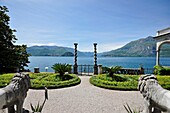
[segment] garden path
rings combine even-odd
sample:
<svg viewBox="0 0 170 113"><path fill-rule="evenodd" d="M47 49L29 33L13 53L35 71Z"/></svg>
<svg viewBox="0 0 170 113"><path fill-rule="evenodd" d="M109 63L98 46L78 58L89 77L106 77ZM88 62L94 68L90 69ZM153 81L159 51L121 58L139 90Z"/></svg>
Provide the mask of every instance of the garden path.
<svg viewBox="0 0 170 113"><path fill-rule="evenodd" d="M142 95L137 91L118 91L105 89L99 88L94 86L89 83L89 76L80 76L81 80L81 84L71 87L67 88L55 89L49 90L49 100L47 100L42 113L127 113L123 106L126 102L127 103L133 108L138 109L142 109L143 107L143 102ZM42 102L44 98L44 90L29 90L28 94L25 101L24 106L27 109L31 110L30 105L31 102L33 105L37 105L38 101Z"/></svg>

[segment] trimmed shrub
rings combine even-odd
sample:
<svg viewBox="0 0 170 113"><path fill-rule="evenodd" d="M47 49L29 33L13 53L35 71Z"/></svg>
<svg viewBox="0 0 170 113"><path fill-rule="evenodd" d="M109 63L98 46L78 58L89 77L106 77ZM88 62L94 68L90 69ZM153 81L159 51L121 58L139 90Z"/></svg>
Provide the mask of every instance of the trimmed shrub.
<svg viewBox="0 0 170 113"><path fill-rule="evenodd" d="M168 75L164 76L157 76L158 82L163 88L170 90L170 76L166 76Z"/></svg>
<svg viewBox="0 0 170 113"><path fill-rule="evenodd" d="M157 65L159 66L154 66L154 73L157 75L170 75L170 68L169 67L165 67L161 66Z"/></svg>
<svg viewBox="0 0 170 113"><path fill-rule="evenodd" d="M11 74L1 74L0 77L0 88L4 87L9 84L12 79L14 75L14 73L9 73Z"/></svg>

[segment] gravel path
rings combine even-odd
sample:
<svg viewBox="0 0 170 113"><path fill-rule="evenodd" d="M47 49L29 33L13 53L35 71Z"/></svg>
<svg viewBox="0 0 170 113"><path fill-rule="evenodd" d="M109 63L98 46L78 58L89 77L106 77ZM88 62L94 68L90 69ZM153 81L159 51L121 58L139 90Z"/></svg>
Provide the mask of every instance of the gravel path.
<svg viewBox="0 0 170 113"><path fill-rule="evenodd" d="M105 89L99 88L94 86L89 83L89 78L91 77L85 76L81 76L81 84L73 87L67 88L49 90L49 100L47 100L42 113L127 113L124 108L123 105L127 102L132 108L137 109L142 109L143 107L143 100L141 94L137 91L118 91ZM24 106L26 109L32 110L31 109L29 104L32 103L33 105L37 105L38 101L42 102L44 98L44 90L29 90L27 97L25 101Z"/></svg>

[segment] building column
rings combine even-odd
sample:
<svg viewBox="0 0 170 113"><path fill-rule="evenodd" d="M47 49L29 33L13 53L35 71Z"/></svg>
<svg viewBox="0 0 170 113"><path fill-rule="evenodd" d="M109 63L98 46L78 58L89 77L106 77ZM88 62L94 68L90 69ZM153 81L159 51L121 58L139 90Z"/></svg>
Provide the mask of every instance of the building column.
<svg viewBox="0 0 170 113"><path fill-rule="evenodd" d="M97 75L98 74L98 70L97 59L97 47L96 49L97 43L94 43L94 75Z"/></svg>
<svg viewBox="0 0 170 113"><path fill-rule="evenodd" d="M157 52L156 59L156 65L159 65L160 60L159 59L160 55L159 50L155 51Z"/></svg>
<svg viewBox="0 0 170 113"><path fill-rule="evenodd" d="M77 60L77 47L78 43L74 43L75 48L74 51L74 74L78 74L77 67L78 69Z"/></svg>
<svg viewBox="0 0 170 113"><path fill-rule="evenodd" d="M157 42L156 47L156 65L159 65L160 63L160 50L161 42Z"/></svg>

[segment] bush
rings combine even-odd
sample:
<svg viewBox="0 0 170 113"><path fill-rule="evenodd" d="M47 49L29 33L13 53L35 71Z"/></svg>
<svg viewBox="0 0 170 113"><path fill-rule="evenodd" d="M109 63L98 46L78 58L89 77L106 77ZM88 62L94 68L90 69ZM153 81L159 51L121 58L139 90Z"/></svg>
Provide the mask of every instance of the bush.
<svg viewBox="0 0 170 113"><path fill-rule="evenodd" d="M4 87L9 84L14 75L14 73L9 73L11 74L1 74L0 77L0 88Z"/></svg>
<svg viewBox="0 0 170 113"><path fill-rule="evenodd" d="M170 76L157 76L158 82L163 88L170 90Z"/></svg>
<svg viewBox="0 0 170 113"><path fill-rule="evenodd" d="M169 67L165 67L161 66L157 65L159 66L154 66L154 73L157 75L170 75L170 68Z"/></svg>

